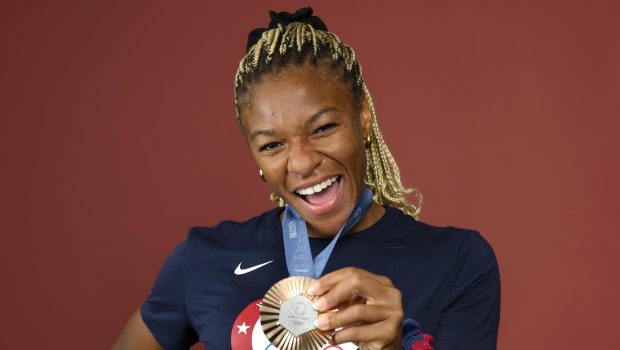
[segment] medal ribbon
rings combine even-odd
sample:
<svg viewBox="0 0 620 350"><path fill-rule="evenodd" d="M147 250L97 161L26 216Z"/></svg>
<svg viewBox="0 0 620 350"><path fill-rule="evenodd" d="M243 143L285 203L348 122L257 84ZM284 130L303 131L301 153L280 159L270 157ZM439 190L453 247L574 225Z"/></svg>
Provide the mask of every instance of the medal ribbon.
<svg viewBox="0 0 620 350"><path fill-rule="evenodd" d="M360 197L354 209L340 230L327 247L317 255L315 259L312 258L306 224L302 217L298 214L292 206L288 205L286 207L282 224L283 236L287 266L290 276L305 276L317 279L320 277L335 246L340 236L348 231L356 225L365 214L373 200L373 193L366 187Z"/></svg>

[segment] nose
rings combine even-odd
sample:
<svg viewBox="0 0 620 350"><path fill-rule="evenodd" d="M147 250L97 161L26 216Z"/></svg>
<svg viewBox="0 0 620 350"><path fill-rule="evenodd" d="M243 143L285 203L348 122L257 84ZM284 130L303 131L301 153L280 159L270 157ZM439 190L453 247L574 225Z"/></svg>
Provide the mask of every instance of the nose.
<svg viewBox="0 0 620 350"><path fill-rule="evenodd" d="M322 159L321 154L314 150L307 140L296 142L290 144L290 148L288 156L287 169L289 173L298 175L302 177L306 177L310 176L315 168L321 163Z"/></svg>

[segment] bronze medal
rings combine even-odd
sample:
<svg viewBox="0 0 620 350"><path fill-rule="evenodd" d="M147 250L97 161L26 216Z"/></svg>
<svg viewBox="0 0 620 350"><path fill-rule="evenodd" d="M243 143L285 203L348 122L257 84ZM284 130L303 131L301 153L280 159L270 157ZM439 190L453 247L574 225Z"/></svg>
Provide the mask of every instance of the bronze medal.
<svg viewBox="0 0 620 350"><path fill-rule="evenodd" d="M260 308L260 321L264 334L271 343L280 350L317 350L329 343L333 333L317 329L314 324L318 316L318 312L313 307L313 302L319 297L306 295L306 291L314 281L311 277L295 276L281 280L269 289L262 301Z"/></svg>

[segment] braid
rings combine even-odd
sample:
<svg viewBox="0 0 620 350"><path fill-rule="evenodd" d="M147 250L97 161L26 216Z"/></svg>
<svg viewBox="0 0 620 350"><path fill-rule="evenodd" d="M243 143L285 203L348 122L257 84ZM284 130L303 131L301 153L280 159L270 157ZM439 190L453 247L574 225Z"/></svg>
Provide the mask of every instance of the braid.
<svg viewBox="0 0 620 350"><path fill-rule="evenodd" d="M366 149L366 168L365 183L372 190L374 200L379 204L383 204L398 208L407 214L417 219L420 212L423 198L419 190L405 188L401 183L399 167L385 143L377 122L374 106L369 92L363 80L361 67L352 48L342 43L336 35L330 32L313 28L309 23L293 22L284 26L280 23L274 28L264 31L257 42L250 47L246 55L239 64L234 83L236 117L240 127L243 128L241 117L241 109L244 103L241 99L250 97L250 89L263 75L277 73L284 68L293 65L301 66L308 63L318 67L330 62L332 70L341 72L341 78L350 84L355 105L360 107L364 98L371 112L371 130L369 136L369 144ZM283 199L273 192L270 198L281 206L285 206ZM417 204L411 203L407 198L408 193L414 193Z"/></svg>
<svg viewBox="0 0 620 350"><path fill-rule="evenodd" d="M378 125L373 102L367 87L363 84L364 91L366 100L372 115L370 139L370 144L366 151L367 162L366 167L365 183L372 191L374 200L380 204L384 204L401 209L405 213L417 219L420 212L423 199L421 192L413 187L409 189L404 187L401 182L399 168L396 162L384 141L383 136ZM413 193L417 200L417 205L410 202L405 196L410 193Z"/></svg>

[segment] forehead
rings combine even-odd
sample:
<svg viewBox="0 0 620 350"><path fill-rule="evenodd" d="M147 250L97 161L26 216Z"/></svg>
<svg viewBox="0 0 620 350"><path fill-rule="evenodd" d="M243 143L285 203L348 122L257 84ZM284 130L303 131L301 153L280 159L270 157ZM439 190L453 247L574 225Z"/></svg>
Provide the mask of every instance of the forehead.
<svg viewBox="0 0 620 350"><path fill-rule="evenodd" d="M351 110L353 106L351 93L344 83L324 72L319 69L309 67L297 68L288 69L276 74L267 74L251 88L251 99L243 109L242 116L245 125L249 127L255 123L273 122L290 118L308 116L325 107L334 107L341 110Z"/></svg>

